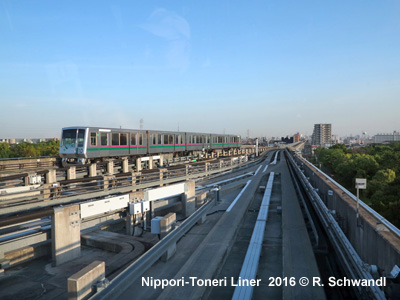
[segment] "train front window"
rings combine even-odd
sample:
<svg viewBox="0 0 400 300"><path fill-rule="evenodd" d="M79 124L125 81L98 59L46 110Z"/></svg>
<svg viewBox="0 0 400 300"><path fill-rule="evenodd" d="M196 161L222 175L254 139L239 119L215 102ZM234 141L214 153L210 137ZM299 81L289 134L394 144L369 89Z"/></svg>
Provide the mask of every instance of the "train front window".
<svg viewBox="0 0 400 300"><path fill-rule="evenodd" d="M79 129L78 134L78 147L82 147L84 146L85 130L83 129Z"/></svg>
<svg viewBox="0 0 400 300"><path fill-rule="evenodd" d="M76 138L76 129L69 129L63 131L61 143L61 147L71 148L75 148Z"/></svg>

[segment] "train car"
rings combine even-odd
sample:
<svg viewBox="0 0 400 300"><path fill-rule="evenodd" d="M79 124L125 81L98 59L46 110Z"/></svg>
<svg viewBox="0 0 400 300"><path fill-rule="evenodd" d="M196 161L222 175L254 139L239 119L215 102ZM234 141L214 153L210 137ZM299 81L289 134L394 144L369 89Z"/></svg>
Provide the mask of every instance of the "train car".
<svg viewBox="0 0 400 300"><path fill-rule="evenodd" d="M190 153L194 151L208 152L223 149L239 148L241 144L240 136L233 135L186 132L178 132L151 130L138 130L109 128L76 126L63 128L62 133L59 153L63 163L73 163L84 164L90 161L103 160L109 157L120 157L153 155L167 153Z"/></svg>

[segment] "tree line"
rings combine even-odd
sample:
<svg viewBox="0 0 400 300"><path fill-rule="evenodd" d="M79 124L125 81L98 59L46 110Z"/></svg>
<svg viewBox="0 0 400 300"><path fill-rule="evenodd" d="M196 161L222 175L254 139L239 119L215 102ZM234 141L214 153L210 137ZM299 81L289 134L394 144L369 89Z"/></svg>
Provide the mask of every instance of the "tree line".
<svg viewBox="0 0 400 300"><path fill-rule="evenodd" d="M315 154L316 154L317 162L321 164L324 169L331 173L335 180L355 194L355 178L367 178L367 190L360 190L360 198L372 208L397 227L400 227L400 143L392 143L387 145L375 145L352 149L347 149L345 145L341 144L335 145L328 149L324 148L317 148Z"/></svg>
<svg viewBox="0 0 400 300"><path fill-rule="evenodd" d="M0 143L0 158L9 158L28 157L49 156L53 156L58 155L60 142L58 141L50 141L46 142L42 142L34 144L25 142L16 144Z"/></svg>

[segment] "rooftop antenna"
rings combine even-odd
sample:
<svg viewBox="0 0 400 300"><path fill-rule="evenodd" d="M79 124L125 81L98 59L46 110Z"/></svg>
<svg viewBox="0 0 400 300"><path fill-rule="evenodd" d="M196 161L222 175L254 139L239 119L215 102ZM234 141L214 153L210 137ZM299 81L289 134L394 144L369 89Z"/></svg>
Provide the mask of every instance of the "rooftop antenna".
<svg viewBox="0 0 400 300"><path fill-rule="evenodd" d="M143 127L144 121L142 117L140 120L140 129L143 130Z"/></svg>

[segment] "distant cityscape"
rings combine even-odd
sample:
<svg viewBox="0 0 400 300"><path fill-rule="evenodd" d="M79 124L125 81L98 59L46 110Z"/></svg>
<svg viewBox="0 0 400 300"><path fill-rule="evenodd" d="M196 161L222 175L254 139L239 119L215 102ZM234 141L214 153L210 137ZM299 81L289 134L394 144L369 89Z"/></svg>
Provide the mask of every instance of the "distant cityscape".
<svg viewBox="0 0 400 300"><path fill-rule="evenodd" d="M23 143L36 143L54 141L58 141L61 139L58 137L55 137L51 138L24 138L14 139L16 138L4 139L0 138L0 143L16 144Z"/></svg>
<svg viewBox="0 0 400 300"><path fill-rule="evenodd" d="M306 146L310 147L312 151L319 147L326 147L328 148L336 144L343 144L349 147L359 147L374 144L383 144L393 142L400 142L400 132L395 131L392 133L379 133L371 137L367 132L363 132L360 134L340 137L339 135L332 134L332 124L314 124L313 135L307 136L296 132L293 136L279 137L273 137L269 138L265 137L256 137L258 138L247 137L241 141L245 144L255 144L256 139L258 139L261 145L268 145L281 144L296 143L300 141L306 142Z"/></svg>

